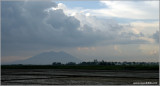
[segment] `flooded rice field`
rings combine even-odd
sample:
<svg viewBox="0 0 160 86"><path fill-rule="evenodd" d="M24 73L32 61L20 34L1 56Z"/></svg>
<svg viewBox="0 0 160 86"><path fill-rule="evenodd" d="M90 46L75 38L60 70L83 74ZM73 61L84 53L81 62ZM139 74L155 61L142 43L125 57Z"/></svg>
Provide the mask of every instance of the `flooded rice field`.
<svg viewBox="0 0 160 86"><path fill-rule="evenodd" d="M148 70L144 71L146 70L135 70L121 71L123 70L118 71L114 70L95 70L71 69L2 69L1 72L1 84L4 85L124 85L143 84L159 84L159 73L158 71Z"/></svg>

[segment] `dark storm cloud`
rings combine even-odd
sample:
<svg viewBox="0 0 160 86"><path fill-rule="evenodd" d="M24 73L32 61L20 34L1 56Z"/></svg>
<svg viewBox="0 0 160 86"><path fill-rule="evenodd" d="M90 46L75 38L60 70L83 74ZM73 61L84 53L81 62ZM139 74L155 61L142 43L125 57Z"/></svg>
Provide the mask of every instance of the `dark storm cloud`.
<svg viewBox="0 0 160 86"><path fill-rule="evenodd" d="M2 10L1 8L2 17L1 15L2 23L2 27L1 31L2 37L2 55L6 54L6 56L10 52L19 51L45 49L51 49L55 47L66 47L85 46L89 46L99 44L108 43L110 44L115 43L119 43L123 42L127 43L126 40L118 40L121 36L122 35L118 35L117 31L118 29L116 28L121 28L123 27L117 24L114 25L110 24L108 26L111 30L107 32L104 32L100 30L93 31L93 28L86 24L83 26L80 25L81 22L73 16L69 16L65 15L62 9L53 10L45 11L46 9L57 6L56 3L52 2L36 2L30 1L32 2L2 2L1 5ZM131 41L130 40L129 37L135 36L134 34L130 34L127 40ZM85 29L82 31L77 29L82 28Z"/></svg>
<svg viewBox="0 0 160 86"><path fill-rule="evenodd" d="M80 27L80 22L76 19L73 17L66 16L61 9L48 12L44 11L46 9L52 7L56 7L56 4L52 2L6 2L2 2L2 52L7 52L11 51L12 52L18 50L24 50L41 49L55 47L74 46L80 46L87 45L94 44L97 38L92 38L92 36L84 37L88 35L77 29ZM92 34L93 36L94 37L94 34Z"/></svg>

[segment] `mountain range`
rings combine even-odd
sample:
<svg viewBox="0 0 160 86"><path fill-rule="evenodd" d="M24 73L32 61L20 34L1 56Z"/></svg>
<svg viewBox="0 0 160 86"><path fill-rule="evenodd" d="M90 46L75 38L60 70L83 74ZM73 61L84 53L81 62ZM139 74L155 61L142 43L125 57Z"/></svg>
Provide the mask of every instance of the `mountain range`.
<svg viewBox="0 0 160 86"><path fill-rule="evenodd" d="M41 64L39 65L44 64L42 65L47 64L52 64L54 62L62 62L60 63L74 62L79 63L77 62L81 62L83 61L65 52L61 51L62 52L58 52L50 51L52 52L47 52L41 53L25 60L24 60L15 61L8 64L12 64Z"/></svg>

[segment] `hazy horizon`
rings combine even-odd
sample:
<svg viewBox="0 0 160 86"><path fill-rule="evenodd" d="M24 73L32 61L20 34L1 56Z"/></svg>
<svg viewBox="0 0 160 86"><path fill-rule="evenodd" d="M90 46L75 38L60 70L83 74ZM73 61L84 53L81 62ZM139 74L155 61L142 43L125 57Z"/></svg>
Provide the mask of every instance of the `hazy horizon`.
<svg viewBox="0 0 160 86"><path fill-rule="evenodd" d="M95 59L99 60L112 61L127 61L134 62L132 61L141 62L159 62L159 1L54 1L56 2L50 1L1 1L1 62L4 63L9 62L26 59L41 53L46 52L54 51L55 52L63 51L80 59L86 61L92 61Z"/></svg>

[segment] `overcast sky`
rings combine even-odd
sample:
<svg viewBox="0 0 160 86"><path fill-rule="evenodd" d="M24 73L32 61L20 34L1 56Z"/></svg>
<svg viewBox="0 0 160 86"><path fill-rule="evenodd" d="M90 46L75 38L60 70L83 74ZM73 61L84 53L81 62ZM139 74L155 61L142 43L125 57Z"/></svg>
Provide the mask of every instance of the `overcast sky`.
<svg viewBox="0 0 160 86"><path fill-rule="evenodd" d="M56 1L58 2L48 1L44 2L38 1L12 1L2 1L1 4L1 45L2 63L14 61L19 60L26 59L35 55L43 52L54 51L64 51L74 56L83 60L87 61L95 59L109 61L158 61L159 55L159 1Z"/></svg>

